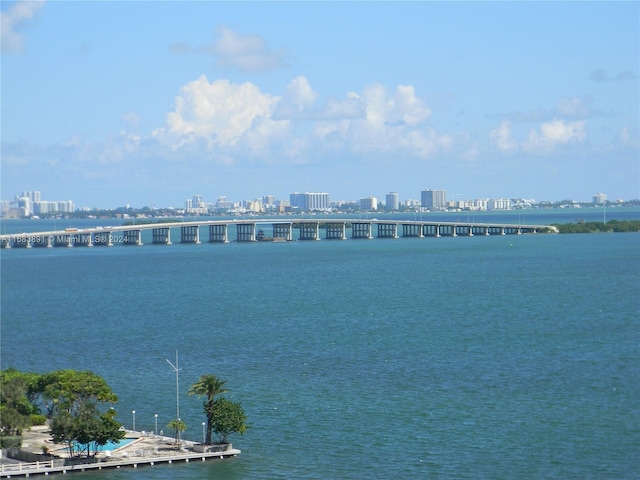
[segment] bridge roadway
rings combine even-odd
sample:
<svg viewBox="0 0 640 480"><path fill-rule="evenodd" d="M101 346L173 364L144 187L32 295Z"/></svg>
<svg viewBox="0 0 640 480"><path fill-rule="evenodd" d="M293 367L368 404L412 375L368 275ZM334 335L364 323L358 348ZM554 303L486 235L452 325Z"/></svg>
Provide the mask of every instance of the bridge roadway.
<svg viewBox="0 0 640 480"><path fill-rule="evenodd" d="M201 228L208 227L208 243L229 243L229 226L235 226L236 232L235 242L253 242L262 240L279 241L293 241L293 231L298 230L298 240L343 239L351 238L355 239L460 236L516 235L543 232L556 232L555 227L543 225L527 225L461 222L419 221L364 219L316 219L302 218L280 219L257 218L240 220L235 219L177 222L84 228L69 228L61 230L0 235L0 248L21 247L25 248L62 246L66 247L81 246L111 246L116 244L135 245L142 245L142 231L151 230L151 243L171 245L171 230L179 230L180 243L201 244ZM271 226L272 236L265 237L260 226ZM325 230L323 238L320 233L320 229ZM347 238L347 232L350 228L351 236Z"/></svg>

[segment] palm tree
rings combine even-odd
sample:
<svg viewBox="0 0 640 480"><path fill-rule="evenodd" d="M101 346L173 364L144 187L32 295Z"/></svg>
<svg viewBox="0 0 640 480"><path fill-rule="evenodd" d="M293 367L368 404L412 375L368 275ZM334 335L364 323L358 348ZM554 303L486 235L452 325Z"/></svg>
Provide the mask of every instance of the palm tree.
<svg viewBox="0 0 640 480"><path fill-rule="evenodd" d="M175 443L177 446L180 442L180 433L186 430L187 426L186 426L185 422L178 418L179 419L172 419L166 427L175 430Z"/></svg>
<svg viewBox="0 0 640 480"><path fill-rule="evenodd" d="M205 396L207 400L203 402L204 411L207 417L206 434L205 444L210 445L211 443L212 414L213 410L214 396L228 392L224 388L225 381L221 380L214 375L209 374L200 376L199 381L192 385L188 391L188 395L197 395L198 397Z"/></svg>

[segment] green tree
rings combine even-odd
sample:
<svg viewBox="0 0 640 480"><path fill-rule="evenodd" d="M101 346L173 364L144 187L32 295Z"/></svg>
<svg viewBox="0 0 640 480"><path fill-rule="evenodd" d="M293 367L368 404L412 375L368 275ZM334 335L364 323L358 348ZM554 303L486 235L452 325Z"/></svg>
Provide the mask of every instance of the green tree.
<svg viewBox="0 0 640 480"><path fill-rule="evenodd" d="M60 370L40 376L38 383L37 390L41 396L49 418L63 410L75 415L79 412L83 405L88 403L96 405L100 403L116 403L118 399L104 379L90 371Z"/></svg>
<svg viewBox="0 0 640 480"><path fill-rule="evenodd" d="M185 422L180 419L172 419L166 427L175 430L175 442L177 445L180 441L180 433L186 430L187 428Z"/></svg>
<svg viewBox="0 0 640 480"><path fill-rule="evenodd" d="M203 407L206 417L206 433L205 444L209 445L213 442L211 440L212 418L210 412L211 412L215 397L215 396L228 392L224 388L225 381L221 380L214 375L202 375L198 381L190 387L188 394L200 397L204 396L206 399L203 403Z"/></svg>
<svg viewBox="0 0 640 480"><path fill-rule="evenodd" d="M121 424L115 420L115 410L109 409L104 413L100 413L100 404L117 402L117 397L112 391L104 379L89 371L60 370L41 376L38 383L38 389L51 419L51 431L54 442L67 444L70 456L91 455L91 447L94 447L94 455L109 441L115 442L124 437L125 433L121 428Z"/></svg>
<svg viewBox="0 0 640 480"><path fill-rule="evenodd" d="M28 387L25 378L21 373L14 370L4 371L0 377L0 434L6 436L21 435L22 430L30 426L30 414L34 412L34 408L29 402L27 398Z"/></svg>
<svg viewBox="0 0 640 480"><path fill-rule="evenodd" d="M91 456L93 450L94 457L108 442L116 442L125 437L125 432L120 423L115 420L115 411L111 409L101 415L93 404L84 404L76 417L65 411L55 416L51 423L51 431L54 442L66 444L70 456L74 457L83 456Z"/></svg>
<svg viewBox="0 0 640 480"><path fill-rule="evenodd" d="M79 414L75 419L74 426L74 435L77 442L77 448L81 449L79 453L82 455L85 451L87 456L91 456L91 448L94 447L94 455L98 452L109 442L116 442L125 437L126 433L119 422L115 421L115 410L108 409L105 414L100 414L96 406L91 404L85 404Z"/></svg>
<svg viewBox="0 0 640 480"><path fill-rule="evenodd" d="M227 436L232 433L238 433L243 434L246 430L246 416L240 403L233 402L223 397L217 399L212 403L207 412L211 419L213 431L219 435L220 443L227 443Z"/></svg>

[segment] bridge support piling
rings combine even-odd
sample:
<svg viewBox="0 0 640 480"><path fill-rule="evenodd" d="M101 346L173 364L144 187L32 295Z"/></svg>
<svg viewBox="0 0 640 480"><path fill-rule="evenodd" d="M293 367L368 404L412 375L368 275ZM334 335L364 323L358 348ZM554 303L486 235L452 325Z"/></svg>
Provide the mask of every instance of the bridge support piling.
<svg viewBox="0 0 640 480"><path fill-rule="evenodd" d="M320 240L319 231L319 222L304 222L299 224L299 240Z"/></svg>
<svg viewBox="0 0 640 480"><path fill-rule="evenodd" d="M241 223L236 225L237 229L237 242L252 242L256 241L255 231L256 227L256 223L247 223L245 224Z"/></svg>
<svg viewBox="0 0 640 480"><path fill-rule="evenodd" d="M113 246L112 232L108 231L93 234L93 245L98 246Z"/></svg>
<svg viewBox="0 0 640 480"><path fill-rule="evenodd" d="M56 246L60 246L69 248L73 246L73 243L71 235L56 235L53 239L53 245Z"/></svg>
<svg viewBox="0 0 640 480"><path fill-rule="evenodd" d="M143 245L141 238L141 230L128 230L123 232L123 237L122 239L124 244L129 245L139 245L137 246Z"/></svg>
<svg viewBox="0 0 640 480"><path fill-rule="evenodd" d="M377 238L398 238L397 230L398 224L396 223L382 224L384 223L377 223Z"/></svg>
<svg viewBox="0 0 640 480"><path fill-rule="evenodd" d="M358 239L362 238L367 239L373 239L372 232L372 222L354 222L352 225L352 239Z"/></svg>
<svg viewBox="0 0 640 480"><path fill-rule="evenodd" d="M288 241L292 240L292 223L273 223L273 238L284 239Z"/></svg>
<svg viewBox="0 0 640 480"><path fill-rule="evenodd" d="M326 224L326 230L325 239L335 239L346 240L346 222L332 222Z"/></svg>
<svg viewBox="0 0 640 480"><path fill-rule="evenodd" d="M170 237L170 227L163 227L161 228L154 228L152 231L152 244L160 244L171 245L172 243Z"/></svg>
<svg viewBox="0 0 640 480"><path fill-rule="evenodd" d="M227 223L222 225L209 225L209 242L216 243L228 243L228 227Z"/></svg>
<svg viewBox="0 0 640 480"><path fill-rule="evenodd" d="M402 237L413 237L424 238L423 228L426 226L419 224L402 224Z"/></svg>
<svg viewBox="0 0 640 480"><path fill-rule="evenodd" d="M80 234L76 235L75 242L76 244L84 246L91 247L93 246L93 235L89 233L83 233L85 234Z"/></svg>
<svg viewBox="0 0 640 480"><path fill-rule="evenodd" d="M181 226L181 243L185 243L200 244L199 232L199 228L198 224L193 226Z"/></svg>

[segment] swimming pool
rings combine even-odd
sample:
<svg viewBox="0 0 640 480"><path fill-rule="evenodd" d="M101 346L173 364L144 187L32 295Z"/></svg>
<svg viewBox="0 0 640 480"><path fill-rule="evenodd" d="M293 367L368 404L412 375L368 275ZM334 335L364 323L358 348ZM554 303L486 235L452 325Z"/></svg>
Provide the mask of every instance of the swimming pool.
<svg viewBox="0 0 640 480"><path fill-rule="evenodd" d="M124 447L128 445L137 440L137 438L126 438L120 440L116 443L110 442L103 446L98 448L99 451L114 451ZM89 451L96 452L96 443L89 443ZM80 450L87 450L87 444L79 444L75 447Z"/></svg>
<svg viewBox="0 0 640 480"><path fill-rule="evenodd" d="M137 440L137 438L126 438L120 440L116 443L114 443L110 442L103 446L102 450L105 451L113 451L123 447Z"/></svg>

